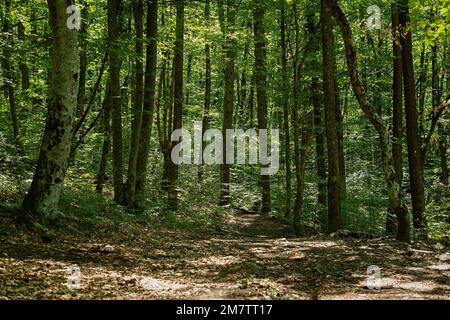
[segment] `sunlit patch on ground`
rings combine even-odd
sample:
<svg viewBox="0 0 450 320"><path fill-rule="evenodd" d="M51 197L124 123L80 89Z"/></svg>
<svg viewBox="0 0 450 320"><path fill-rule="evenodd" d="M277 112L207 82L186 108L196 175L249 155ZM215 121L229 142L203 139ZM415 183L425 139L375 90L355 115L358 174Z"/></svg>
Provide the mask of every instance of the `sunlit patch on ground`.
<svg viewBox="0 0 450 320"><path fill-rule="evenodd" d="M4 237L0 239L0 299L450 299L450 253L442 249L411 247L389 240L294 238L288 226L267 218L236 215L226 228L219 233L178 232L171 230L150 228L145 225L117 225L114 230L101 230L91 235L61 234L53 243L44 243L30 235L17 233L16 237ZM378 290L367 289L368 267L374 265L379 267L382 284ZM68 288L68 269L72 266L77 266L81 274L79 289Z"/></svg>

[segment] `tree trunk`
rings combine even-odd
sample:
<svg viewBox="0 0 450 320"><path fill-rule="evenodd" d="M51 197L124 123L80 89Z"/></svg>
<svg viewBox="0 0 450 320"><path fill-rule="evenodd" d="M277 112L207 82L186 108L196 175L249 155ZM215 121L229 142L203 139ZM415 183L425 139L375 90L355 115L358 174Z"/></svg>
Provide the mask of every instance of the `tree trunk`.
<svg viewBox="0 0 450 320"><path fill-rule="evenodd" d="M324 119L324 113L321 96L322 90L320 86L320 78L316 76L312 78L311 87L311 95L313 111L313 120L315 140L316 161L317 179L318 177L317 187L318 191L317 202L319 206L319 210L322 211L327 205L327 177L325 152ZM311 34L312 44L312 51L314 55L317 55L320 49L320 41L318 37L320 35L314 36L317 33L316 22L311 12L308 16L309 34ZM311 72L318 71L316 67L321 65L316 56L315 56L313 61L310 66ZM320 219L322 226L326 226L326 218L322 213Z"/></svg>
<svg viewBox="0 0 450 320"><path fill-rule="evenodd" d="M406 123L408 146L408 154L411 192L413 212L413 224L415 229L420 237L426 237L426 223L424 215L423 217L425 206L424 173L423 155L421 150L422 144L417 121L418 118L416 104L416 96L414 78L414 74L412 50L412 34L410 29L409 0L401 0L399 6L399 21L403 34L401 38L404 88L406 119Z"/></svg>
<svg viewBox="0 0 450 320"><path fill-rule="evenodd" d="M418 111L419 111L418 115L419 129L420 129L419 134L423 134L424 113L426 96L427 84L427 80L428 58L427 49L425 43L423 43L420 58L420 64L418 96Z"/></svg>
<svg viewBox="0 0 450 320"><path fill-rule="evenodd" d="M87 56L87 39L88 35L87 28L88 24L87 22L89 9L88 11L88 7L89 5L87 1L82 1L83 7L81 14L82 20L81 19L80 40L80 49L79 51L80 67L79 86L77 100L77 112L78 116L82 116L84 112L85 103L86 81L87 63L88 65Z"/></svg>
<svg viewBox="0 0 450 320"><path fill-rule="evenodd" d="M48 6L50 14L50 25L52 29L53 55L52 80L50 91L47 120L43 139L41 144L38 162L30 189L22 204L25 213L51 217L57 212L60 195L62 190L67 169L71 145L72 129L77 100L78 78L78 46L77 31L68 29L66 24L67 18L67 0L48 0Z"/></svg>
<svg viewBox="0 0 450 320"><path fill-rule="evenodd" d="M192 74L192 60L193 58L192 53L189 53L187 60L186 82L186 84L185 105L189 105L190 101L190 86Z"/></svg>
<svg viewBox="0 0 450 320"><path fill-rule="evenodd" d="M392 23L393 45L393 57L394 55L393 64L393 140L392 147L393 161L397 183L402 191L403 170L402 167L402 152L403 130L403 105L402 101L403 97L402 90L403 81L402 68L402 61L400 39L399 21L398 8L393 4L392 11ZM386 225L386 234L394 234L396 229L395 219L395 215L391 207L388 211Z"/></svg>
<svg viewBox="0 0 450 320"><path fill-rule="evenodd" d="M447 140L447 135L443 123L438 123L438 148L440 160L440 165L441 169L440 180L441 183L447 186L449 183L449 173L447 163L447 149L448 145ZM432 49L432 102L433 110L437 110L441 103L441 93L440 80L439 76L441 72L438 62L438 53L439 49L438 44L435 44Z"/></svg>
<svg viewBox="0 0 450 320"><path fill-rule="evenodd" d="M2 61L4 73L5 81L4 86L6 94L9 100L10 113L13 132L13 140L17 151L22 152L23 148L20 137L19 124L17 116L17 109L14 88L14 80L13 73L11 65L11 50L13 47L13 40L10 28L10 22L11 0L5 0L5 10L3 22L3 29L5 40L5 44L3 50L3 56Z"/></svg>
<svg viewBox="0 0 450 320"><path fill-rule="evenodd" d="M143 202L145 197L145 188L149 153L151 140L155 101L156 79L157 51L158 16L158 0L152 0L148 3L147 24L147 38L149 42L147 46L146 59L147 62L145 72L144 97L144 104L143 108L141 129L139 145L139 151L137 159L136 197L139 206L143 206Z"/></svg>
<svg viewBox="0 0 450 320"><path fill-rule="evenodd" d="M184 51L184 0L176 0L176 7L177 12L176 21L176 36L174 52L174 63L173 61L174 77L173 126L174 131L182 128L182 118L183 96L183 71L184 57L183 59ZM178 207L177 183L178 175L178 165L174 163L172 159L169 159L168 164L169 164L168 173L169 189L168 200L169 208L173 211L177 211ZM168 155L170 157L174 147L178 142L174 141L171 145L170 151Z"/></svg>
<svg viewBox="0 0 450 320"><path fill-rule="evenodd" d="M281 43L282 57L281 55L282 63L282 77L283 107L283 122L284 134L285 166L286 174L285 183L286 187L285 206L285 218L289 218L291 214L291 203L292 199L291 190L291 181L292 177L291 168L291 159L290 138L289 115L289 86L287 66L287 59L286 26L286 15L285 10L286 4L285 0L281 0L281 14L280 19Z"/></svg>
<svg viewBox="0 0 450 320"><path fill-rule="evenodd" d="M258 110L258 128L261 130L267 130L267 99L266 88L267 72L265 67L266 63L266 44L264 23L265 7L265 3L261 0L254 0L254 30L255 52L255 61L254 68L257 92ZM262 195L262 202L261 213L265 215L271 212L270 181L270 177L267 175L261 175L260 179Z"/></svg>
<svg viewBox="0 0 450 320"><path fill-rule="evenodd" d="M29 73L29 69L25 59L22 59L19 68L21 72L21 76L22 80L21 84L22 86L22 90L26 90L29 89L30 85ZM25 27L22 20L20 19L18 23L18 36L19 42L20 40L24 46L25 42Z"/></svg>
<svg viewBox="0 0 450 320"><path fill-rule="evenodd" d="M409 242L409 231L408 212L403 200L399 184L398 184L393 160L391 136L387 127L372 105L369 104L364 87L361 82L358 70L358 59L354 43L352 31L349 23L345 15L335 0L325 0L333 6L333 14L340 28L344 40L348 70L353 90L361 109L367 118L373 125L379 136L383 168L386 180L389 202L390 207L396 215L398 223L397 236L397 240Z"/></svg>
<svg viewBox="0 0 450 320"><path fill-rule="evenodd" d="M326 169L325 144L324 129L323 120L324 116L323 111L323 107L320 99L313 99L314 117L315 136L316 148L316 165L318 180L317 186L318 190L318 195L317 202L321 207L325 207L327 204L327 184L326 180L327 174ZM321 91L319 82L319 78L314 78L312 84L314 92L319 92Z"/></svg>
<svg viewBox="0 0 450 320"><path fill-rule="evenodd" d="M96 191L101 194L103 190L104 185L107 179L106 173L107 169L108 160L111 148L111 102L110 85L108 80L107 84L104 98L103 103L102 119L103 141L102 151L99 170L97 177L96 187Z"/></svg>
<svg viewBox="0 0 450 320"><path fill-rule="evenodd" d="M223 31L225 38L225 42L223 46L225 57L225 66L224 70L225 86L224 103L223 126L223 137L226 137L226 130L232 129L233 125L234 90L235 61L236 55L236 41L234 38L234 31L236 10L235 5L235 0L227 0L226 22L222 20L222 24L225 23L225 27ZM220 168L221 174L221 196L220 201L221 205L227 205L231 202L230 195L230 165L226 163L227 161L227 152L226 143L223 143L223 163Z"/></svg>
<svg viewBox="0 0 450 320"><path fill-rule="evenodd" d="M141 132L144 80L143 59L144 54L143 41L143 23L144 9L143 0L137 0L133 6L133 10L135 25L136 38L135 53L136 57L135 64L135 77L133 101L131 134L129 159L128 164L128 174L126 188L126 199L128 207L133 208L136 204L136 186L137 164L139 149L139 144Z"/></svg>
<svg viewBox="0 0 450 320"><path fill-rule="evenodd" d="M120 80L121 59L120 54L120 46L119 42L120 34L120 10L121 0L108 0L108 25L109 47L109 65L110 88L112 111L112 127L113 149L113 171L114 199L117 204L124 204L125 200L123 177L123 151L122 122L122 102Z"/></svg>
<svg viewBox="0 0 450 320"><path fill-rule="evenodd" d="M212 84L211 80L211 47L208 35L205 40L205 84L204 101L204 105L202 125L202 138L209 127L210 113L211 101L211 88ZM204 13L206 24L209 31L210 28L210 0L206 0ZM203 166L201 163L198 169L198 179L200 183L203 181ZM202 159L204 150L206 146L204 141L200 150L201 154L199 158Z"/></svg>
<svg viewBox="0 0 450 320"><path fill-rule="evenodd" d="M440 182L446 186L450 185L449 184L449 173L447 156L448 146L448 131L447 134L445 130L443 124L439 124L438 130L439 132L439 149L440 163L441 171L440 178Z"/></svg>
<svg viewBox="0 0 450 320"><path fill-rule="evenodd" d="M321 0L321 13L322 35L323 57L323 71L324 93L325 112L328 160L328 232L331 233L336 231L341 228L341 189L340 174L339 149L337 123L337 108L335 80L336 74L334 60L335 62L334 42L332 22L332 10L331 1L327 0Z"/></svg>
<svg viewBox="0 0 450 320"><path fill-rule="evenodd" d="M317 183L318 193L317 201L319 208L319 219L323 227L326 226L326 218L323 212L327 205L327 178L325 152L324 148L325 144L324 129L323 122L324 114L321 99L322 90L320 86L320 77L314 76L311 82L311 99L313 110L313 120L315 140L316 162L317 177L318 181ZM316 27L316 22L311 12L308 16L308 34L314 37L311 44L313 57L309 67L311 72L321 72L317 68L321 65L318 58L320 55L320 39L319 34L315 35L318 31Z"/></svg>

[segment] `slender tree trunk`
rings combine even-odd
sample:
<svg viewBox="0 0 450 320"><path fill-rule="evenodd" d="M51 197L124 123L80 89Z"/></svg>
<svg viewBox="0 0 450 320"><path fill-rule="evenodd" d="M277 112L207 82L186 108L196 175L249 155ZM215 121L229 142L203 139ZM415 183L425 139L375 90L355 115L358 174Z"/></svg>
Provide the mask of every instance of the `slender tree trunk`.
<svg viewBox="0 0 450 320"><path fill-rule="evenodd" d="M302 222L303 210L303 203L305 179L305 172L308 150L312 128L312 115L308 109L309 105L302 108L301 94L302 88L301 80L302 78L302 64L300 60L300 18L296 4L293 4L293 9L295 29L295 54L293 67L294 69L293 89L294 103L292 110L292 125L294 129L294 155L296 182L296 188L295 201L293 211L293 221L294 231L298 237L303 235L303 226Z"/></svg>
<svg viewBox="0 0 450 320"><path fill-rule="evenodd" d="M438 54L439 48L437 44L435 44L432 49L432 102L433 110L437 110L440 106L442 97L441 92L440 80L439 76L441 72L438 62ZM444 124L440 122L438 125L438 147L440 162L441 171L440 178L441 183L447 186L449 183L449 173L447 163L447 135L444 126Z"/></svg>
<svg viewBox="0 0 450 320"><path fill-rule="evenodd" d="M29 89L30 85L29 70L25 57L21 57L24 58L21 60L19 68L21 72L21 80L22 90L26 90ZM25 27L22 20L20 19L18 23L18 36L19 42L20 40L24 46L25 42Z"/></svg>
<svg viewBox="0 0 450 320"><path fill-rule="evenodd" d="M67 17L67 0L48 0L48 6L50 14L50 25L52 29L53 54L52 75L52 80L50 91L47 120L43 139L41 144L38 162L30 189L22 204L25 213L31 215L35 214L50 217L57 213L59 199L61 194L67 169L71 145L72 129L77 100L78 78L78 46L77 31L68 29L66 23Z"/></svg>
<svg viewBox="0 0 450 320"><path fill-rule="evenodd" d="M112 111L112 127L113 149L113 167L114 199L117 204L124 204L125 200L123 177L123 148L122 125L122 102L120 80L121 59L119 51L120 47L119 41L120 37L120 10L121 0L108 0L108 21L109 51L109 65L110 88Z"/></svg>
<svg viewBox="0 0 450 320"><path fill-rule="evenodd" d="M346 192L346 165L345 161L344 138L344 117L341 108L340 89L337 80L337 76L334 79L334 84L336 107L336 116L335 116L337 128L337 133L338 141L337 139L339 154L338 156L339 160L340 189L341 198L345 200ZM334 71L337 75L337 68L336 55L334 51L333 57ZM335 42L333 37L333 48Z"/></svg>
<svg viewBox="0 0 450 320"><path fill-rule="evenodd" d="M171 71L167 73L171 75L168 80L168 88L166 88L167 91L164 96L168 97L167 101L164 115L165 125L165 139L166 143L165 147L164 158L163 185L163 189L167 191L169 190L169 172L168 172L170 165L171 157L170 155L172 143L171 143L170 139L173 127L173 122L174 106L173 102L174 90L174 70L173 65Z"/></svg>
<svg viewBox="0 0 450 320"><path fill-rule="evenodd" d="M448 138L447 136L448 132L446 133L444 128L444 124L440 123L438 128L439 134L439 149L440 163L441 171L440 178L440 182L446 186L450 185L449 184L449 173L447 156L448 148Z"/></svg>
<svg viewBox="0 0 450 320"><path fill-rule="evenodd" d="M208 35L205 40L205 84L204 101L204 105L202 125L202 138L209 127L210 113L211 101L211 88L212 84L211 80L211 47ZM210 28L210 0L206 0L204 13L206 24L209 31ZM200 165L198 171L198 178L199 182L203 182L203 165ZM202 159L204 150L206 146L204 141L200 150L201 154L199 158Z"/></svg>
<svg viewBox="0 0 450 320"><path fill-rule="evenodd" d="M183 68L184 60L183 56L184 52L184 0L177 0L176 3L177 14L176 21L176 36L174 52L174 61L173 65L174 73L174 89L173 130L182 129L182 118L183 96ZM177 211L178 207L177 183L178 175L178 166L173 161L169 160L168 176L169 186L169 190L168 200L169 208L173 211ZM172 142L169 155L170 156L175 146L178 142Z"/></svg>
<svg viewBox="0 0 450 320"><path fill-rule="evenodd" d="M190 88L192 73L192 63L193 57L192 53L189 53L187 60L186 82L186 84L185 105L189 105L190 101Z"/></svg>
<svg viewBox="0 0 450 320"><path fill-rule="evenodd" d="M225 38L224 48L225 58L224 78L225 78L224 110L223 119L223 137L226 137L226 131L233 128L234 88L235 65L236 53L236 41L234 38L234 31L236 10L235 5L235 0L227 0L226 21L222 21L226 26L222 28ZM231 202L230 195L230 166L227 162L227 144L223 143L223 163L220 168L221 174L221 197L220 199L221 205L227 205Z"/></svg>
<svg viewBox="0 0 450 320"><path fill-rule="evenodd" d="M10 58L11 60L11 50L13 47L13 40L10 28L10 22L11 0L5 0L5 10L3 22L3 28L5 44L3 48L3 56L2 61L5 79L4 88L5 88L5 92L9 100L9 104L13 134L13 140L17 151L22 152L23 148L20 137L19 124L17 116L17 108L14 89L14 78Z"/></svg>
<svg viewBox="0 0 450 320"><path fill-rule="evenodd" d="M341 189L340 174L339 149L337 123L337 107L335 81L336 73L334 61L335 59L332 20L332 7L329 0L321 0L321 13L322 35L323 57L323 71L324 93L326 127L328 160L328 232L331 233L336 231L341 228Z"/></svg>
<svg viewBox="0 0 450 320"><path fill-rule="evenodd" d="M312 80L312 85L311 90L313 95L312 100L314 116L315 149L316 155L317 185L318 194L317 197L317 203L319 207L320 215L319 219L322 225L326 226L326 219L322 213L327 205L327 178L325 150L325 143L323 119L324 118L323 107L321 102L320 93L322 90L320 87L319 78L315 77Z"/></svg>
<svg viewBox="0 0 450 320"><path fill-rule="evenodd" d="M426 237L426 223L424 215L425 203L424 176L424 167L422 149L421 151L422 144L417 121L418 119L416 104L416 99L412 50L412 34L410 28L409 0L401 0L399 6L399 20L403 35L401 39L404 89L406 117L406 123L408 146L408 154L411 192L413 212L413 224L419 236Z"/></svg>
<svg viewBox="0 0 450 320"><path fill-rule="evenodd" d="M248 120L247 124L249 128L254 128L254 117L255 101L255 97L254 99L255 93L254 95L255 87L255 79L254 74L252 74L250 84L249 96L248 103Z"/></svg>
<svg viewBox="0 0 450 320"><path fill-rule="evenodd" d="M284 136L285 164L286 176L285 183L286 187L285 206L285 218L289 219L291 212L291 201L292 203L291 184L292 175L291 168L291 157L290 138L289 115L289 86L287 64L287 58L286 27L286 11L285 13L286 4L285 0L281 0L281 11L280 20L281 42L282 76L283 107L283 120Z"/></svg>
<svg viewBox="0 0 450 320"><path fill-rule="evenodd" d="M101 194L103 190L104 185L107 179L106 171L107 171L108 160L111 148L111 102L110 85L108 81L103 102L102 120L103 140L102 153L101 155L99 171L97 177L96 187L96 191Z"/></svg>
<svg viewBox="0 0 450 320"><path fill-rule="evenodd" d="M83 7L81 14L82 19L81 22L81 27L79 36L80 48L79 53L80 67L79 84L77 100L77 112L78 116L82 116L84 112L85 102L86 82L87 62L87 40L88 34L87 29L88 25L87 21L88 17L88 8L89 4L86 0L82 1Z"/></svg>
<svg viewBox="0 0 450 320"><path fill-rule="evenodd" d="M318 191L318 195L317 202L319 206L320 221L322 226L326 226L326 218L323 212L327 205L327 178L325 152L324 148L325 142L323 121L324 115L323 108L321 99L322 89L320 86L320 78L316 76L311 79L311 99L313 110L313 120L315 140L316 162L317 175L318 179L317 185ZM319 57L320 45L320 36L316 27L316 22L312 13L307 16L308 22L308 34L314 37L311 44L313 56L309 66L311 72L321 72L317 69L320 65Z"/></svg>
<svg viewBox="0 0 450 320"><path fill-rule="evenodd" d="M395 170L396 180L400 188L400 193L402 189L403 172L402 165L402 152L403 130L403 97L402 90L403 86L402 63L399 23L398 8L393 4L392 11L393 53L394 58L393 61L393 141L392 146L393 162ZM390 208L387 215L386 230L386 234L394 234L396 229L395 214L392 208Z"/></svg>
<svg viewBox="0 0 450 320"><path fill-rule="evenodd" d="M255 64L254 66L257 92L258 110L258 128L261 130L267 130L267 104L266 81L267 77L265 65L266 65L266 44L264 23L265 7L265 3L261 0L254 0L254 29L255 51ZM270 181L270 177L267 175L261 175L260 179L262 195L262 201L261 214L267 214L271 212Z"/></svg>
<svg viewBox="0 0 450 320"><path fill-rule="evenodd" d="M418 98L418 112L419 134L422 134L424 130L423 129L425 106L426 95L427 83L428 56L426 47L425 42L422 46L420 61L419 79Z"/></svg>
<svg viewBox="0 0 450 320"><path fill-rule="evenodd" d="M387 127L372 105L369 104L366 94L359 75L358 66L358 58L350 25L345 15L335 0L324 0L330 3L333 8L332 12L340 28L344 40L348 71L350 77L353 90L362 111L378 133L380 141L383 169L386 179L389 202L390 207L396 215L398 223L397 236L397 240L409 242L409 231L408 212L403 200L401 191L396 179L396 174L393 160L391 136Z"/></svg>
<svg viewBox="0 0 450 320"><path fill-rule="evenodd" d="M144 36L143 25L144 7L143 0L137 0L133 6L133 10L135 25L136 39L135 52L136 56L135 65L135 80L133 105L132 114L132 127L130 143L130 151L128 165L128 177L126 187L126 195L127 205L132 208L136 206L136 188L137 164L139 149L139 144L141 133L142 113L144 89L144 79L143 60L144 56L143 37Z"/></svg>
<svg viewBox="0 0 450 320"><path fill-rule="evenodd" d="M168 98L164 96L166 91L166 65L167 63L164 59L161 64L161 69L159 77L158 88L158 92L155 104L156 108L156 125L157 127L159 144L161 153L164 153L166 142L166 128L167 110L165 107L165 100Z"/></svg>
<svg viewBox="0 0 450 320"><path fill-rule="evenodd" d="M139 151L137 159L136 197L138 201L138 206L143 206L143 202L145 197L145 186L147 173L148 159L150 148L154 111L155 100L156 80L157 50L158 16L158 0L152 0L148 3L147 24L147 38L149 42L147 46L147 57L146 61L144 95L141 131L139 145Z"/></svg>

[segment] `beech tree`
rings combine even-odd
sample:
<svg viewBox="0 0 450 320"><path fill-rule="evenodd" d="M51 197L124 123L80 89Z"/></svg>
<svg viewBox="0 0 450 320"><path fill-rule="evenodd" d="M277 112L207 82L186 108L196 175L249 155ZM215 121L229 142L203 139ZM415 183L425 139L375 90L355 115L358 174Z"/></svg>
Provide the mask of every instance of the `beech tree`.
<svg viewBox="0 0 450 320"><path fill-rule="evenodd" d="M73 121L77 103L78 77L78 33L76 29L68 29L67 24L67 0L48 0L49 21L52 31L52 73L48 104L48 111L45 130L41 145L35 173L29 190L22 204L22 208L27 215L53 216L57 213L59 200L64 183L70 153Z"/></svg>

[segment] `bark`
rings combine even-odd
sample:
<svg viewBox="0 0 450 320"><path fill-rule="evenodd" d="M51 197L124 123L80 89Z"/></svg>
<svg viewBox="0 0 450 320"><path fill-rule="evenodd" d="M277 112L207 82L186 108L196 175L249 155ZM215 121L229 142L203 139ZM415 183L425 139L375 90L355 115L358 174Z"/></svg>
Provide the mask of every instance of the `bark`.
<svg viewBox="0 0 450 320"><path fill-rule="evenodd" d="M312 77L311 88L313 115L313 120L315 140L316 161L317 179L317 192L318 190L317 202L321 211L327 206L327 172L326 167L324 125L324 113L321 96L322 90L320 86L320 81L319 77ZM320 40L315 34L311 44L313 52L313 54L317 54L321 48L318 47ZM315 22L313 16L309 15L307 19L310 19L309 26L310 31L307 33L312 34L316 33ZM315 65L319 66L320 65L316 58L314 58L314 65L311 65L312 69L317 69ZM324 227L326 224L326 218L321 216L321 222Z"/></svg>
<svg viewBox="0 0 450 320"><path fill-rule="evenodd" d="M425 203L424 176L424 167L422 149L422 143L417 122L418 118L416 104L416 96L414 78L414 74L412 50L412 34L410 29L409 0L401 0L399 6L399 21L403 34L401 38L403 74L405 102L406 126L408 145L408 155L411 193L412 203L413 225L419 236L426 237L426 223L424 215Z"/></svg>
<svg viewBox="0 0 450 320"><path fill-rule="evenodd" d="M158 0L152 0L148 3L147 24L147 36L148 42L146 54L146 62L144 92L144 103L142 117L142 121L139 145L139 150L137 163L136 196L138 206L142 206L145 196L145 188L149 153L152 133L152 127L154 114L156 79L157 51L158 16Z"/></svg>
<svg viewBox="0 0 450 320"><path fill-rule="evenodd" d="M339 152L339 139L337 127L337 110L336 87L335 76L336 78L334 43L332 21L332 11L331 1L327 0L322 0L321 5L323 60L323 71L324 93L327 144L328 160L328 232L333 233L341 228L341 192Z"/></svg>
<svg viewBox="0 0 450 320"><path fill-rule="evenodd" d="M106 86L106 90L103 102L102 121L103 139L103 143L101 156L99 170L97 177L96 186L96 191L101 194L103 190L104 185L107 180L107 176L106 174L109 156L111 148L111 103L110 87L109 80Z"/></svg>
<svg viewBox="0 0 450 320"><path fill-rule="evenodd" d="M22 59L20 63L19 68L21 72L21 80L22 90L26 90L29 89L30 85L29 70L27 63L25 59ZM20 19L18 23L18 38L22 43L22 45L25 45L25 38L26 40L25 31L25 27L22 20Z"/></svg>
<svg viewBox="0 0 450 320"><path fill-rule="evenodd" d="M176 0L176 7L177 12L176 21L176 36L174 52L174 60L173 64L174 74L173 117L173 129L174 131L182 128L183 89L183 68L184 60L183 56L184 52L184 0ZM169 164L168 173L169 189L168 200L169 208L173 211L177 211L178 207L177 181L178 177L178 166L173 161L169 160L168 163ZM169 154L167 155L170 157L173 149L178 142L172 142Z"/></svg>
<svg viewBox="0 0 450 320"><path fill-rule="evenodd" d="M267 97L266 88L267 84L266 57L266 45L264 21L265 9L265 5L263 1L259 0L254 0L254 30L255 52L255 61L254 68L257 92L258 110L258 128L268 130L267 121ZM271 212L270 181L270 177L267 175L261 175L260 180L262 196L262 201L261 214L267 214Z"/></svg>
<svg viewBox="0 0 450 320"><path fill-rule="evenodd" d="M373 126L379 135L383 169L387 185L389 204L396 216L398 224L397 235L397 240L409 242L409 231L408 212L403 200L399 184L397 183L392 151L392 143L390 134L388 128L374 108L368 101L365 90L361 82L358 69L358 59L356 50L354 46L354 41L352 31L349 23L345 15L335 0L327 0L333 7L333 14L340 28L344 41L348 70L353 90L362 111Z"/></svg>
<svg viewBox="0 0 450 320"><path fill-rule="evenodd" d="M398 10L393 4L392 13L393 53L394 58L393 61L393 141L392 145L393 163L397 182L401 191L402 187L403 174L402 163L402 152L403 130L403 101L402 86L403 82L402 67L402 61L400 39L399 21ZM391 207L388 211L386 225L386 234L394 234L396 229L395 220L395 215Z"/></svg>
<svg viewBox="0 0 450 320"><path fill-rule="evenodd" d="M427 77L428 61L428 57L425 42L422 47L420 59L420 65L418 95L418 119L420 128L420 134L423 133L424 113L427 88Z"/></svg>
<svg viewBox="0 0 450 320"><path fill-rule="evenodd" d="M161 69L159 77L158 86L158 91L156 100L155 104L156 108L156 124L158 133L158 137L159 145L161 153L165 153L166 139L166 128L167 110L165 107L165 102L166 96L164 96L166 92L166 68L167 63L164 58L161 64Z"/></svg>
<svg viewBox="0 0 450 320"><path fill-rule="evenodd" d="M11 0L6 0L4 5L5 9L3 23L3 31L5 39L6 44L3 49L3 55L2 62L4 73L5 81L4 86L6 95L9 101L9 105L10 111L11 121L13 132L13 140L16 148L18 152L22 152L23 148L20 137L19 122L17 116L17 108L15 95L14 88L14 79L13 72L11 64L11 50L13 47L13 40L10 27L11 4Z"/></svg>
<svg viewBox="0 0 450 320"><path fill-rule="evenodd" d="M315 137L316 149L316 165L318 180L317 186L318 190L318 195L317 202L321 207L325 207L327 204L327 183L326 179L327 175L326 168L325 145L325 141L323 120L324 116L322 102L321 104L321 99L313 98L314 118ZM319 78L313 78L312 89L313 93L319 92L321 91L319 82Z"/></svg>
<svg viewBox="0 0 450 320"><path fill-rule="evenodd" d="M440 162L441 173L440 176L440 182L445 185L449 185L449 173L447 163L447 135L443 123L438 123L438 147ZM439 48L437 44L435 44L432 49L432 102L433 110L438 110L441 103L441 93L440 80L439 76L441 72L440 68L438 64L438 56ZM424 152L424 158L426 155L426 148Z"/></svg>
<svg viewBox="0 0 450 320"><path fill-rule="evenodd" d="M80 73L79 86L77 100L77 112L79 116L82 116L84 112L85 102L86 83L87 59L87 41L88 33L87 27L88 11L89 13L88 6L89 5L86 1L82 1L83 7L81 14L81 27L79 35L80 48L79 52L80 66Z"/></svg>
<svg viewBox="0 0 450 320"><path fill-rule="evenodd" d="M446 186L450 185L449 184L449 176L448 161L447 157L448 145L448 136L447 138L448 131L446 134L443 124L439 124L439 129L438 127L439 135L439 143L438 141L439 146L440 166L441 167L440 182Z"/></svg>
<svg viewBox="0 0 450 320"><path fill-rule="evenodd" d="M189 105L190 101L190 88L192 72L192 60L193 58L192 53L189 53L187 61L186 81L186 84L185 105Z"/></svg>
<svg viewBox="0 0 450 320"><path fill-rule="evenodd" d="M337 81L337 75L334 79L334 87L336 106L335 110L336 114L337 137L338 137L337 143L339 152L338 156L339 160L340 189L340 192L342 199L345 199L346 193L346 165L345 161L344 138L344 118L343 113L341 109L340 90ZM336 55L334 51L333 56L334 69L336 74L337 69ZM333 49L335 44L333 35Z"/></svg>
<svg viewBox="0 0 450 320"><path fill-rule="evenodd" d="M123 171L123 156L122 117L122 102L120 80L121 59L120 54L120 16L120 10L121 0L108 0L108 26L109 48L109 68L110 88L112 111L112 127L113 149L113 171L114 199L117 204L124 204L125 200L124 194Z"/></svg>
<svg viewBox="0 0 450 320"><path fill-rule="evenodd" d="M143 23L144 9L143 0L138 0L133 5L133 10L136 40L135 49L135 53L136 57L134 75L135 76L132 115L132 122L130 142L130 149L128 165L128 174L126 186L126 199L128 207L133 208L136 204L136 188L137 164L141 131L143 100L144 78L143 60L144 56L143 38L144 34L143 27Z"/></svg>
<svg viewBox="0 0 450 320"><path fill-rule="evenodd" d="M206 36L205 42L205 50L204 48L205 56L205 83L204 102L204 106L202 124L202 138L209 127L210 114L211 100L211 88L212 84L211 71L211 47L208 36ZM204 13L207 26L208 30L210 29L210 0L206 0ZM203 165L200 165L198 171L198 181L201 182L203 181ZM206 146L204 141L200 150L201 154L199 158L201 159Z"/></svg>
<svg viewBox="0 0 450 320"><path fill-rule="evenodd" d="M236 15L235 0L227 0L226 21L222 20L221 25L225 24L225 28L223 32L225 39L223 47L225 58L224 78L225 80L224 108L223 121L223 137L226 137L226 129L232 129L233 123L234 93L234 76L235 72L236 46L236 41L234 38L234 30ZM220 167L221 179L221 196L220 201L221 205L227 205L231 202L230 195L230 165L226 163L227 156L226 147L226 142L223 145L223 163Z"/></svg>
<svg viewBox="0 0 450 320"><path fill-rule="evenodd" d="M67 0L48 0L48 6L50 14L50 24L52 31L53 54L52 59L52 80L50 88L47 120L36 169L30 189L22 204L25 213L29 215L37 215L51 217L57 212L59 199L61 194L67 169L71 145L72 129L77 100L78 78L78 46L77 31L68 29L66 24L67 18Z"/></svg>
<svg viewBox="0 0 450 320"><path fill-rule="evenodd" d="M284 134L285 166L286 174L285 183L286 187L285 206L285 218L289 218L291 214L291 203L292 199L291 190L291 181L292 177L291 168L290 130L289 125L289 85L287 67L287 60L286 25L286 16L285 9L286 5L285 0L281 0L281 12L280 19L281 43L282 77L283 107L283 124Z"/></svg>
<svg viewBox="0 0 450 320"><path fill-rule="evenodd" d="M312 115L309 109L309 105L302 108L301 94L302 90L302 86L301 82L302 76L303 63L300 59L300 21L297 6L293 4L294 19L295 27L295 45L294 70L294 88L293 86L294 104L292 110L292 125L294 129L294 155L296 182L296 190L295 201L293 211L293 222L294 230L297 236L303 235L303 227L302 223L304 199L305 173L308 152L312 131L312 124L313 122ZM308 25L308 33L315 34L314 27L309 20ZM306 57L307 52L303 53ZM310 15L308 19L312 19Z"/></svg>

